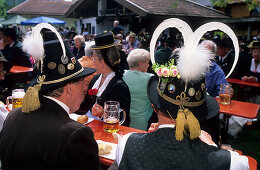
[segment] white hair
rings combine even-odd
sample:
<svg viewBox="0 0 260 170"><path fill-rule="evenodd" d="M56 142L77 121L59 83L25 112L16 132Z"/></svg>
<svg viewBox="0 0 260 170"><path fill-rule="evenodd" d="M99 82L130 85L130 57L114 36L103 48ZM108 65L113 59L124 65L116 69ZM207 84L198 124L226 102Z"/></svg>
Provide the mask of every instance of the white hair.
<svg viewBox="0 0 260 170"><path fill-rule="evenodd" d="M115 20L114 23L114 25L119 25L119 21L117 20Z"/></svg>
<svg viewBox="0 0 260 170"><path fill-rule="evenodd" d="M74 41L79 40L80 43L83 44L85 43L85 38L81 35L76 35L73 39Z"/></svg>
<svg viewBox="0 0 260 170"><path fill-rule="evenodd" d="M201 42L201 45L212 52L212 53L216 54L215 53L217 49L217 46L216 45L213 41L209 40L205 40Z"/></svg>
<svg viewBox="0 0 260 170"><path fill-rule="evenodd" d="M136 49L132 50L129 54L127 58L127 62L128 62L130 68L136 68L138 67L140 62L142 63L147 61L150 60L150 54L147 50L143 49Z"/></svg>
<svg viewBox="0 0 260 170"><path fill-rule="evenodd" d="M92 53L94 52L94 49L89 48L93 45L95 45L95 41L91 41L89 42L85 42L85 49L84 47L85 52L85 56L89 56L93 54Z"/></svg>

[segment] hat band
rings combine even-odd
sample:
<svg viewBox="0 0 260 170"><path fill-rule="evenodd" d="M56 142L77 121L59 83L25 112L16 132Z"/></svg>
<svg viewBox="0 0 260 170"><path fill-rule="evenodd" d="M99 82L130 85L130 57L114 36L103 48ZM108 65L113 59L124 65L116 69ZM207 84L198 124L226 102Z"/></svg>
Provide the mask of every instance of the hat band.
<svg viewBox="0 0 260 170"><path fill-rule="evenodd" d="M189 102L181 99L183 98L179 96L180 99L179 100L175 100L171 98L164 94L162 94L158 86L157 85L157 90L159 95L165 100L175 105L182 106L190 107L194 107L202 105L205 101L205 99L202 100L197 102ZM183 93L185 94L186 93L182 92ZM176 99L178 97L177 95Z"/></svg>
<svg viewBox="0 0 260 170"><path fill-rule="evenodd" d="M78 71L70 75L56 80L49 81L45 81L41 84L52 84L61 82L69 79L79 74L84 71L84 68L83 68Z"/></svg>
<svg viewBox="0 0 260 170"><path fill-rule="evenodd" d="M117 42L114 43L102 46L92 47L89 49L95 49L93 50L98 49L103 49L112 47L120 43L120 40L119 42L115 43Z"/></svg>

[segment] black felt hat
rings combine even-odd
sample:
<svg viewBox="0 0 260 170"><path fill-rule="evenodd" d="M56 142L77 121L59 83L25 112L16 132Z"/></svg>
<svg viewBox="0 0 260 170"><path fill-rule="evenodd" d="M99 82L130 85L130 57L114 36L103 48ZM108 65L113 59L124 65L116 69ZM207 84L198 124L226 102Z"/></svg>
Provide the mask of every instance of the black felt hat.
<svg viewBox="0 0 260 170"><path fill-rule="evenodd" d="M3 63L4 65L4 70L9 71L12 67L13 66L11 62L10 64L10 62L6 60L1 51L0 52L0 63Z"/></svg>
<svg viewBox="0 0 260 170"><path fill-rule="evenodd" d="M177 56L164 65L154 64L152 68L153 68L158 77L152 77L148 84L148 96L152 104L164 114L168 116L176 122L176 131L175 135L177 140L182 140L185 129L190 133L190 138L192 139L197 138L200 134L200 127L199 122L210 119L217 115L219 110L218 102L213 98L206 94L206 90L205 73L208 69L211 63L211 57L209 52L204 48L200 46L192 53L188 53L189 49L185 47L181 48ZM197 57L192 58L187 55L192 54Z"/></svg>
<svg viewBox="0 0 260 170"><path fill-rule="evenodd" d="M13 28L7 28L5 29L4 30L3 35L5 36L12 37L16 37L17 35L16 30Z"/></svg>
<svg viewBox="0 0 260 170"><path fill-rule="evenodd" d="M260 41L255 41L256 42L253 42L252 46L253 50L255 48L260 48Z"/></svg>
<svg viewBox="0 0 260 170"><path fill-rule="evenodd" d="M233 48L233 44L231 39L229 37L225 37L221 39L216 41L216 45L220 47L231 48Z"/></svg>
<svg viewBox="0 0 260 170"><path fill-rule="evenodd" d="M153 76L150 80L148 86L148 96L152 104L161 111L167 115L168 115L168 111L174 119L176 119L178 111L180 108L180 102L177 102L176 97L178 96L182 96L187 99L189 97L189 106L183 106L189 109L195 116L199 121L202 121L210 119L217 115L219 111L219 106L217 100L207 94L206 95L205 84L205 80L204 78L199 81L195 83L187 83L187 89L185 93L185 83L183 80L176 78L166 84L166 87L163 93L164 94L160 94L160 90L158 89L161 85L162 82L159 83L159 79L157 76ZM194 107L191 103L195 103Z"/></svg>
<svg viewBox="0 0 260 170"><path fill-rule="evenodd" d="M95 43L95 45L91 46L91 49L104 49L109 48L115 46L121 42L118 40L114 40L114 37L112 33L110 32L106 33L99 34L94 37Z"/></svg>
<svg viewBox="0 0 260 170"><path fill-rule="evenodd" d="M33 56L37 59L37 76L33 80L28 83L30 87L25 94L30 93L31 96L34 93L35 89L33 89L35 86L40 87L39 93L44 95L53 90L68 83L87 76L93 74L95 71L95 69L89 68L83 68L69 49L66 44L62 41L61 37L55 28L49 24L43 23L37 25L33 30L32 34L28 37L26 37L23 43L23 50ZM36 46L30 43L34 42L40 43ZM36 41L42 34L42 38L39 39L40 42ZM40 53L37 52L37 48L39 48ZM32 111L30 108L28 112Z"/></svg>

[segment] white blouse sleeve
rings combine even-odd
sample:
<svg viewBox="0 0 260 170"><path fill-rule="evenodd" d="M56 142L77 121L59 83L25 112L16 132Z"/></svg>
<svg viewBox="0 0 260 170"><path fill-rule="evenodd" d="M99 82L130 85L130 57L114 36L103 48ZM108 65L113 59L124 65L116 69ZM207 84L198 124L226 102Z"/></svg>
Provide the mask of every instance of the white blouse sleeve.
<svg viewBox="0 0 260 170"><path fill-rule="evenodd" d="M125 146L127 141L129 137L132 133L129 133L125 135L121 138L119 140L116 151L116 157L117 165L119 166L123 155Z"/></svg>

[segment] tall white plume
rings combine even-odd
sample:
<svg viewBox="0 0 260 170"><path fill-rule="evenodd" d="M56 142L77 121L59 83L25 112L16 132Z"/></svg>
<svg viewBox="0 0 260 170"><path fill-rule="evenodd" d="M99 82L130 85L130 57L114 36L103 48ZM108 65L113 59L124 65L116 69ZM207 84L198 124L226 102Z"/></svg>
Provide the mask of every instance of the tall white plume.
<svg viewBox="0 0 260 170"><path fill-rule="evenodd" d="M43 39L40 33L43 28L46 28L50 30L55 33L61 45L63 51L63 55L64 57L66 56L66 52L64 44L62 39L59 33L56 29L56 28L51 25L47 23L41 23L32 28L32 32L30 35L26 36L23 42L23 48L22 46L23 51L24 51L36 59L43 59L45 55L44 54Z"/></svg>
<svg viewBox="0 0 260 170"><path fill-rule="evenodd" d="M33 30L31 34L27 35L23 41L22 46L23 51L27 53L31 56L35 58L36 60L43 59L44 55L43 39L41 35L42 34L38 34ZM34 27L33 29L35 29Z"/></svg>
<svg viewBox="0 0 260 170"><path fill-rule="evenodd" d="M179 57L177 67L182 79L185 81L195 81L204 76L207 71L208 71L209 67L211 64L211 59L213 59L213 54L212 56L209 50L208 50L204 47L200 45L199 45L195 48L190 48L186 46L182 47L179 52Z"/></svg>

